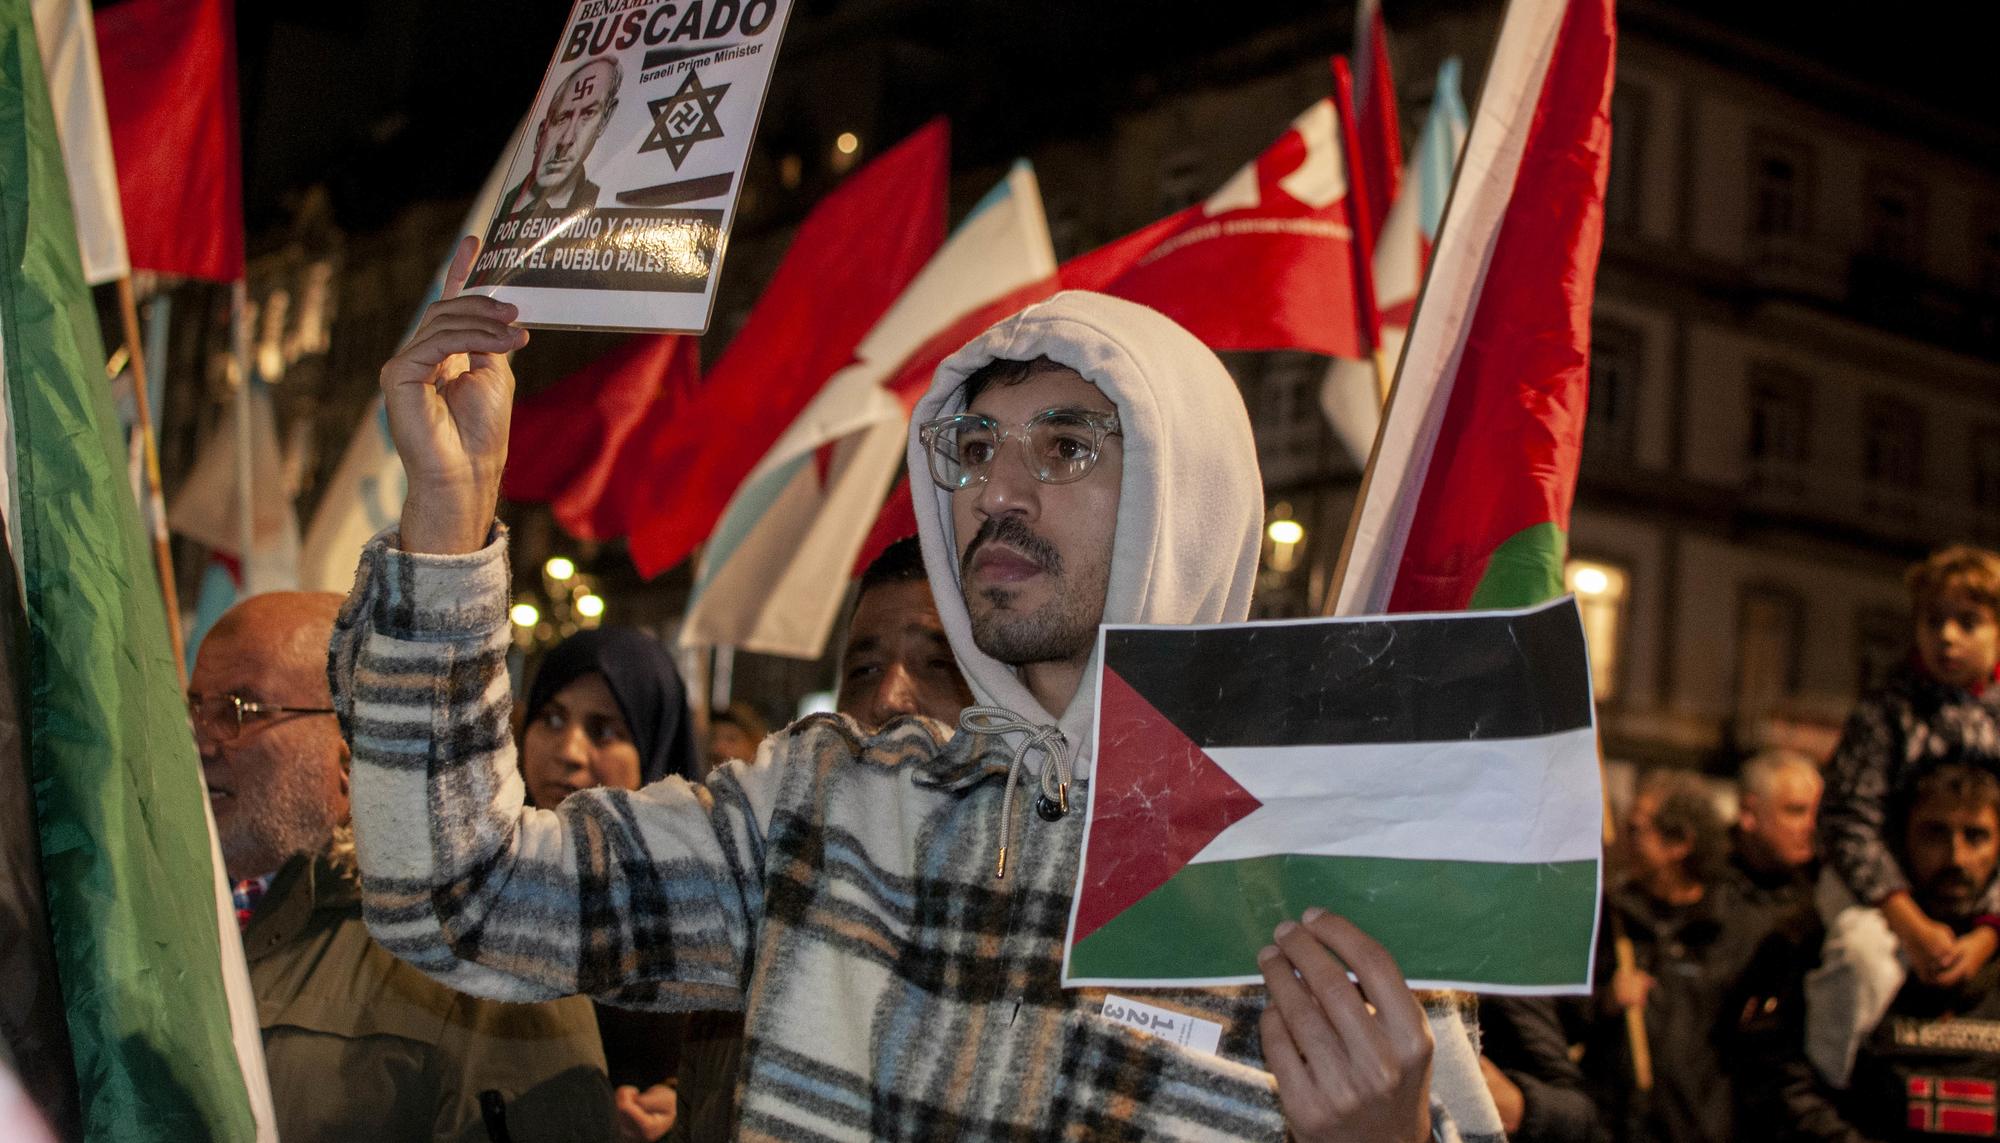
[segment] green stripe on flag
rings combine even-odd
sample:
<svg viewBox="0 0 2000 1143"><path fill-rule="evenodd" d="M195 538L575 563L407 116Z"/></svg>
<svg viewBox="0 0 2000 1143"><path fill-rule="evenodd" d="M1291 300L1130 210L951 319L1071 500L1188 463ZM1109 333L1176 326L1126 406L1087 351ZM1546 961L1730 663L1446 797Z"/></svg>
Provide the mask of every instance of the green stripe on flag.
<svg viewBox="0 0 2000 1143"><path fill-rule="evenodd" d="M1563 570L1567 548L1566 533L1553 522L1544 522L1525 529L1506 540L1494 551L1468 605L1470 610L1507 609L1533 606L1564 594Z"/></svg>
<svg viewBox="0 0 2000 1143"><path fill-rule="evenodd" d="M1257 952L1271 943L1274 926L1316 904L1346 917L1389 949L1408 979L1548 986L1580 984L1586 979L1598 882L1595 860L1526 864L1360 857L1276 855L1256 859L1189 864L1166 883L1073 947L1069 978L1094 981L1255 976ZM1438 917L1480 918L1477 924L1439 925Z"/></svg>
<svg viewBox="0 0 2000 1143"><path fill-rule="evenodd" d="M28 610L26 733L50 918L89 1140L249 1140L256 1130L229 1029L209 840L195 755L142 529L116 442L95 312L83 281L69 196L27 0L0 0L0 392L10 404L17 446L19 562Z"/></svg>

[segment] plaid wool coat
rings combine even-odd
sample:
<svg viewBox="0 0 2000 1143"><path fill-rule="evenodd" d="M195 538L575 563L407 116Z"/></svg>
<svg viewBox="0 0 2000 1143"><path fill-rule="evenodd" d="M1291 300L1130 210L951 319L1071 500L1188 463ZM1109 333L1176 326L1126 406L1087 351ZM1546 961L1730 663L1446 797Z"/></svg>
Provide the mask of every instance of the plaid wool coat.
<svg viewBox="0 0 2000 1143"><path fill-rule="evenodd" d="M1263 988L1144 991L1144 1001L1222 1024L1218 1054L1188 1050L1102 1018L1103 992L1059 988L1061 950L1081 846L1082 814L1047 823L1023 807L1006 879L993 877L1009 751L1001 741L909 717L868 738L843 716L815 715L766 740L755 761L721 766L702 787L673 777L635 792L595 789L569 797L556 812L525 808L509 727L507 576L504 537L466 557L409 556L375 540L333 637L330 668L337 707L353 748L353 802L369 926L384 946L439 979L467 991L518 1001L585 993L610 1003L657 1009L746 1008L740 1127L742 1139L1283 1139L1285 1132L1272 1077L1262 1069L1257 1030ZM1455 1138L1453 1095L1482 1100L1475 1057L1455 1009L1432 1013L1440 1044L1433 1099L1442 1137Z"/></svg>

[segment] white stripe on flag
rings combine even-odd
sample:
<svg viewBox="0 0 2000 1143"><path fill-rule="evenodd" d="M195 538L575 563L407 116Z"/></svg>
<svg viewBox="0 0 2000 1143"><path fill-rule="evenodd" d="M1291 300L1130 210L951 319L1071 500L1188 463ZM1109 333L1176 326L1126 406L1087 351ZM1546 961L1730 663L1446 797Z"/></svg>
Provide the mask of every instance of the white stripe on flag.
<svg viewBox="0 0 2000 1143"><path fill-rule="evenodd" d="M1224 831L1189 861L1195 864L1286 854L1520 863L1596 860L1601 854L1601 796L1551 795L1550 790L1593 790L1599 781L1595 729L1588 727L1545 737L1444 742L1208 748L1206 754L1265 805Z"/></svg>
<svg viewBox="0 0 2000 1143"><path fill-rule="evenodd" d="M1386 612L1458 367L1466 331L1470 329L1502 223L1506 215L1568 0L1511 0L1478 109L1479 122L1469 136L1433 260L1400 365L1357 516L1348 564L1332 614L1349 616Z"/></svg>
<svg viewBox="0 0 2000 1143"><path fill-rule="evenodd" d="M131 273L96 46L92 6L84 0L34 0L33 16L67 175L85 280L93 285L114 281Z"/></svg>
<svg viewBox="0 0 2000 1143"><path fill-rule="evenodd" d="M275 1108L269 1082L256 997L249 976L231 888L228 881L204 776L197 770L201 783L201 798L210 844L222 973L228 1002L232 1043L242 1073L256 1129L256 1143L277 1143Z"/></svg>

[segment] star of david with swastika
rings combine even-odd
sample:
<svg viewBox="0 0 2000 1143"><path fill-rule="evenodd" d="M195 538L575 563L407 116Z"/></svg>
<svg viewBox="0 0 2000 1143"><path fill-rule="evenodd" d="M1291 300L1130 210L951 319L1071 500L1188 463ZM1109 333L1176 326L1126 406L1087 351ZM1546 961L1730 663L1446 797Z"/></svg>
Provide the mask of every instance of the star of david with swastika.
<svg viewBox="0 0 2000 1143"><path fill-rule="evenodd" d="M695 143L725 136L715 111L731 85L727 83L706 87L700 83L698 72L691 70L678 91L668 98L650 101L648 107L654 118L653 129L639 148L640 153L665 149L674 168L678 170Z"/></svg>

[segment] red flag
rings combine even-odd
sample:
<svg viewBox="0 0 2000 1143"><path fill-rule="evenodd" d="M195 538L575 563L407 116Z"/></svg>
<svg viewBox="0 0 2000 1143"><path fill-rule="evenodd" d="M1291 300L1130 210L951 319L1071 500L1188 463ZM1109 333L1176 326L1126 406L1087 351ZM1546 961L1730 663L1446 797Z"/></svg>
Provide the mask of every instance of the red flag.
<svg viewBox="0 0 2000 1143"><path fill-rule="evenodd" d="M648 477L636 468L644 451L634 443L667 437L697 395L699 383L699 339L672 335L648 335L631 338L613 352L545 390L517 402L510 433L509 463L503 477L502 494L510 499L551 503L558 522L574 537L594 540L624 535L649 505L634 491L651 487Z"/></svg>
<svg viewBox="0 0 2000 1143"><path fill-rule="evenodd" d="M1400 189L1403 164L1398 107L1388 51L1386 27L1379 0L1358 0L1353 48L1356 142L1359 153L1358 168L1366 188L1364 221L1370 237L1379 233Z"/></svg>
<svg viewBox="0 0 2000 1143"><path fill-rule="evenodd" d="M1216 350L1298 349L1345 357L1366 357L1371 343L1372 281L1356 256L1345 163L1333 101L1323 100L1307 109L1267 151L1243 168L1205 201L1065 263L1053 278L1021 288L963 316L933 336L907 359L886 387L913 409L942 361L994 323L1062 289L1085 289L1111 294L1161 310Z"/></svg>
<svg viewBox="0 0 2000 1143"><path fill-rule="evenodd" d="M1610 155L1615 28L1611 0L1517 0L1509 8L1391 401L1355 523L1336 606L1341 615L1525 606L1559 594L1587 404L1591 309L1603 228L1603 202Z"/></svg>
<svg viewBox="0 0 2000 1143"><path fill-rule="evenodd" d="M909 480L906 474L900 478L883 506L863 544L852 572L852 578L859 578L874 561L892 544L899 540L916 534L918 528Z"/></svg>
<svg viewBox="0 0 2000 1143"><path fill-rule="evenodd" d="M940 118L854 174L810 213L745 325L667 433L634 442L640 452L631 471L645 475L632 489L633 503L643 506L644 517L633 521L630 536L631 555L641 574L651 576L678 563L707 536L737 488L832 375L854 360L854 349L945 239L948 126Z"/></svg>
<svg viewBox="0 0 2000 1143"><path fill-rule="evenodd" d="M1322 100L1303 112L1272 146L1205 201L1065 264L1060 273L1062 286L1100 291L1159 309L1216 350L1296 349L1343 357L1365 357L1371 346L1366 315L1372 308L1369 281L1355 255L1350 182L1332 100Z"/></svg>
<svg viewBox="0 0 2000 1143"><path fill-rule="evenodd" d="M97 43L132 267L216 281L238 281L244 272L242 171L233 0L126 0L96 12Z"/></svg>

